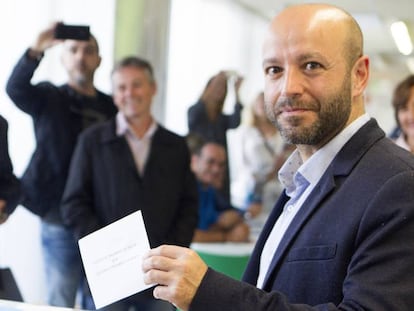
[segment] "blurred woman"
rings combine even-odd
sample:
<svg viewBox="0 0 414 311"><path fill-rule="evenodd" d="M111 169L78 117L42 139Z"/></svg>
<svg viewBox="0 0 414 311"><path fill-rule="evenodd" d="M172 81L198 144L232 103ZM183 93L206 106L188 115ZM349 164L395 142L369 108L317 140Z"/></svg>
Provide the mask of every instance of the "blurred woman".
<svg viewBox="0 0 414 311"><path fill-rule="evenodd" d="M240 128L239 148L242 148L232 153L239 158L238 163L239 167L232 186L233 200L237 206L246 211L248 216L254 217L263 211L269 213L283 189L278 179L277 173L282 165L293 150L293 146L284 143L277 129L268 119L265 113L263 91L257 95L252 105L251 110L251 120L250 124Z"/></svg>
<svg viewBox="0 0 414 311"><path fill-rule="evenodd" d="M396 122L401 131L400 135L395 139L396 144L414 154L414 75L410 75L405 79L398 84L394 91L392 102L393 107L394 107Z"/></svg>

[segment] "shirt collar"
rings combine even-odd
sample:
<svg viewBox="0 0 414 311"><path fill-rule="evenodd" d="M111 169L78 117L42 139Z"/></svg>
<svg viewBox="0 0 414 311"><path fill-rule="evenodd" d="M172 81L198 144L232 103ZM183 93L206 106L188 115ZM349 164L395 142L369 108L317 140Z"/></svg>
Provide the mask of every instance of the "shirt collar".
<svg viewBox="0 0 414 311"><path fill-rule="evenodd" d="M279 179L280 181L286 189L287 194L294 192L296 188L295 179L296 172L300 172L301 176L300 178L296 178L297 181L303 178L312 185L315 185L320 179L327 168L331 163L335 156L346 143L363 125L369 121L369 115L366 113L354 121L344 129L330 141L315 153L305 162L302 161L298 150L295 150L286 161L279 171Z"/></svg>
<svg viewBox="0 0 414 311"><path fill-rule="evenodd" d="M116 116L116 135L119 136L128 135L126 134L135 136L131 130L129 125L126 119L124 114L122 112L118 112ZM141 139L152 138L156 130L158 127L157 123L153 120L150 126L147 131Z"/></svg>
<svg viewBox="0 0 414 311"><path fill-rule="evenodd" d="M405 149L406 150L411 151L411 149L406 140L407 139L405 139L403 134L400 134L400 135L395 141L396 144L401 147Z"/></svg>

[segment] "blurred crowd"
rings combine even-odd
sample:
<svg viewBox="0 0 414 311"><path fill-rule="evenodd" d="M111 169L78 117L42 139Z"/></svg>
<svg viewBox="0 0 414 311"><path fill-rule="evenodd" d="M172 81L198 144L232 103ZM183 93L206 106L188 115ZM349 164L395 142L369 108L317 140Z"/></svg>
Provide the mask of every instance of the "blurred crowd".
<svg viewBox="0 0 414 311"><path fill-rule="evenodd" d="M112 94L105 94L94 86L94 75L101 62L98 42L92 34L81 40L56 38L56 30L60 23L53 23L36 37L32 46L25 50L10 75L7 85L7 93L17 108L32 117L36 141L36 148L23 175L19 178L15 176L8 152L7 121L0 116L0 223L4 223L19 204L40 217L42 248L48 290L47 303L54 306L75 307L77 294L81 294L81 306L86 309L95 309L80 260L77 241L84 236L137 210L142 211L151 247L170 244L188 247L194 242L252 242L284 189L278 177L279 170L297 147L284 142L278 128L267 116L264 92L259 92L250 104L242 101L239 90L243 87L243 75L225 68L208 80L200 96L188 109L188 135L183 137L167 129L151 114L151 106L158 87L149 61L136 56L128 56L116 63L111 76ZM392 102L395 113L396 129L390 137L399 146L414 154L414 76L409 76L396 86ZM33 83L32 78L48 49L58 44L62 45L62 64L68 75L68 81L62 85L55 85L48 81ZM148 290L106 307L101 310L127 310L131 306L148 310L175 310L174 305L152 297L152 292ZM230 87L234 93L234 105L231 114L224 113L224 106Z"/></svg>

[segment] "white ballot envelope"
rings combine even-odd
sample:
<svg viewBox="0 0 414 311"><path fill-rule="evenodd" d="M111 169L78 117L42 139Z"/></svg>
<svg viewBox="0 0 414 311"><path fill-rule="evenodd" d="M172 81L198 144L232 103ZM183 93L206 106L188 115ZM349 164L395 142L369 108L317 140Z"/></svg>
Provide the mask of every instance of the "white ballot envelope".
<svg viewBox="0 0 414 311"><path fill-rule="evenodd" d="M79 240L79 247L86 275L96 308L100 308L139 292L152 286L144 284L143 273L141 269L142 259L144 255L150 248L147 235L142 216L141 211L137 211L86 236Z"/></svg>

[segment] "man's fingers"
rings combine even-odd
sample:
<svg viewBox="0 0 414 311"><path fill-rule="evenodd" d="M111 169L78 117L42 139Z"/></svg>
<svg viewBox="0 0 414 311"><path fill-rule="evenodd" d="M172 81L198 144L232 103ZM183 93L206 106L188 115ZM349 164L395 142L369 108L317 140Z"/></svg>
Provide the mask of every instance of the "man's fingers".
<svg viewBox="0 0 414 311"><path fill-rule="evenodd" d="M183 297L180 297L180 293L177 293L179 292L173 290L170 286L163 286L159 285L161 286L156 286L153 291L153 295L156 299L160 299L168 301L181 310L188 310L189 306L189 302Z"/></svg>
<svg viewBox="0 0 414 311"><path fill-rule="evenodd" d="M178 246L170 245L161 245L161 246L151 249L144 257L144 259L147 258L154 256L159 256L168 257L174 259L179 257L188 250L187 248Z"/></svg>
<svg viewBox="0 0 414 311"><path fill-rule="evenodd" d="M195 251L185 247L176 246L172 245L162 245L152 249L146 253L143 257L143 268L145 263L146 270L152 268L164 270L169 270L174 267L174 263L179 263L175 260L180 259L181 262L193 259L196 254Z"/></svg>
<svg viewBox="0 0 414 311"><path fill-rule="evenodd" d="M142 264L142 271L145 273L151 270L169 271L171 266L171 262L170 264L171 259L165 257L157 256L150 256L152 257L145 258L143 259Z"/></svg>
<svg viewBox="0 0 414 311"><path fill-rule="evenodd" d="M144 280L145 284L152 284L169 285L171 281L170 272L152 269L145 272L144 276Z"/></svg>
<svg viewBox="0 0 414 311"><path fill-rule="evenodd" d="M184 306L182 299L181 294L177 289L176 282L177 277L172 277L173 274L168 272L156 270L151 270L144 275L144 282L147 284L158 284L153 291L153 296L157 299L161 299L169 302L179 307L183 310L182 306Z"/></svg>
<svg viewBox="0 0 414 311"><path fill-rule="evenodd" d="M143 259L142 266L144 273L144 282L147 284L158 284L154 289L153 294L155 298L168 301L183 310L187 310L208 268L206 264L201 259L196 252L188 248L168 245L163 245L149 251Z"/></svg>
<svg viewBox="0 0 414 311"><path fill-rule="evenodd" d="M167 286L159 285L155 287L153 291L153 295L155 298L164 300L171 301L172 296L168 287Z"/></svg>

